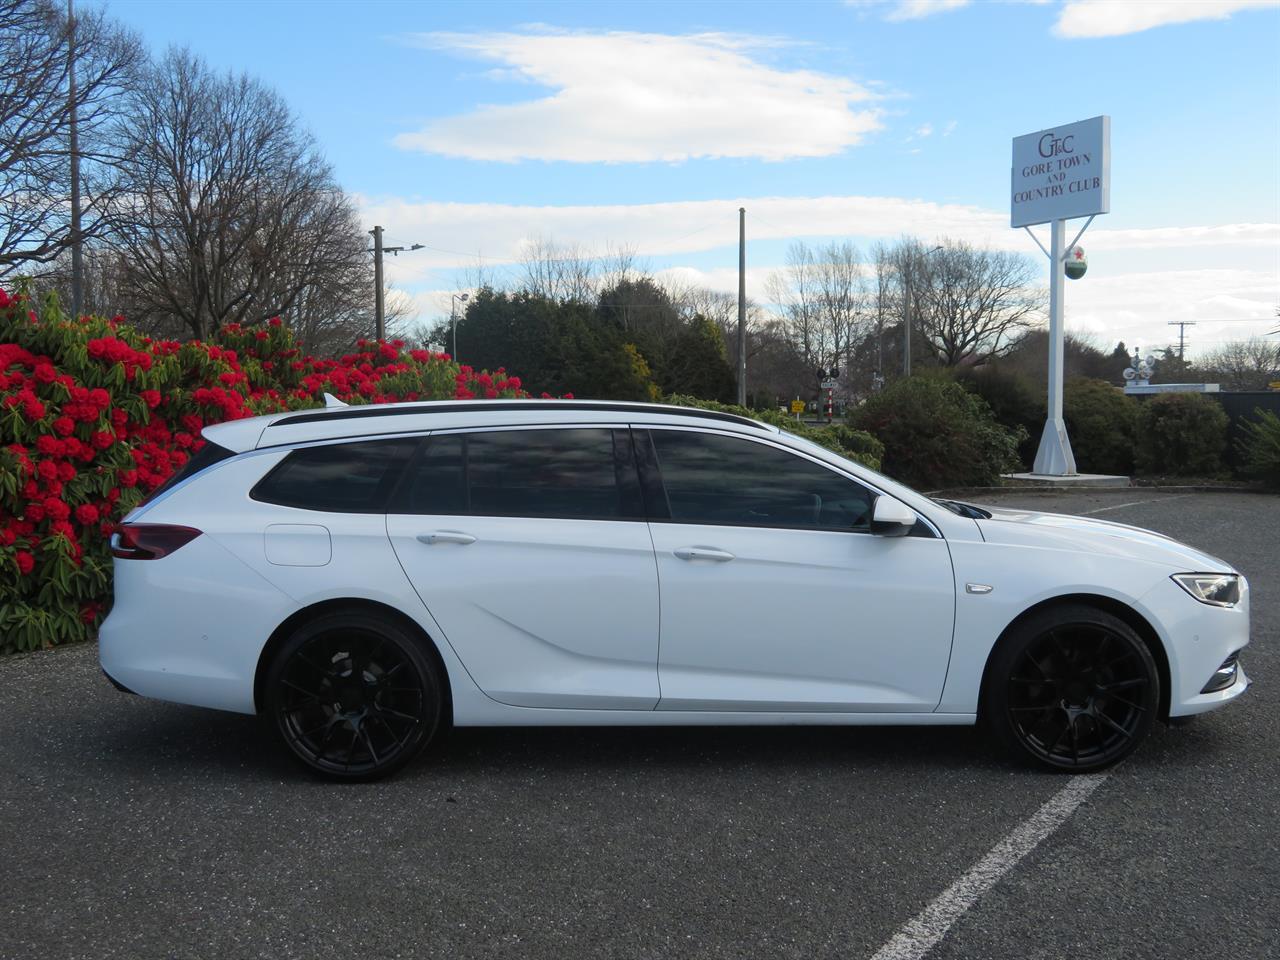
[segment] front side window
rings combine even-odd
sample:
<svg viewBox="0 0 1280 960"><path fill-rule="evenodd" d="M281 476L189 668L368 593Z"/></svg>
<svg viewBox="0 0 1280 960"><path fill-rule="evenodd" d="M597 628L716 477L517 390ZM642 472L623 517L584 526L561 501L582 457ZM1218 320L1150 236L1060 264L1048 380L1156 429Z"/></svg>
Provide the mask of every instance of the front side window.
<svg viewBox="0 0 1280 960"><path fill-rule="evenodd" d="M300 448L293 451L255 486L251 493L253 499L285 506L318 511L352 513L381 513L403 467L420 442L420 438L400 438L387 440L364 441Z"/></svg>
<svg viewBox="0 0 1280 960"><path fill-rule="evenodd" d="M847 531L868 530L872 493L859 484L805 458L763 443L722 435L671 430L651 430L650 435L670 518L674 522L744 526L762 526Z"/></svg>
<svg viewBox="0 0 1280 960"><path fill-rule="evenodd" d="M603 428L494 431L434 436L411 469L395 511L412 514L494 516L575 519L640 519L643 515L628 431Z"/></svg>

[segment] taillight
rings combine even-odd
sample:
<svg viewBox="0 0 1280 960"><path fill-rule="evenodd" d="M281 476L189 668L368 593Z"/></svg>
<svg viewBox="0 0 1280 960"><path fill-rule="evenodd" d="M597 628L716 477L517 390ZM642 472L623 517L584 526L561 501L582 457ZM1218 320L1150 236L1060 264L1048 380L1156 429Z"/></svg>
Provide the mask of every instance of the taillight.
<svg viewBox="0 0 1280 960"><path fill-rule="evenodd" d="M200 530L185 526L161 524L126 524L117 525L110 541L111 552L116 558L142 560L158 559L174 552L202 534Z"/></svg>

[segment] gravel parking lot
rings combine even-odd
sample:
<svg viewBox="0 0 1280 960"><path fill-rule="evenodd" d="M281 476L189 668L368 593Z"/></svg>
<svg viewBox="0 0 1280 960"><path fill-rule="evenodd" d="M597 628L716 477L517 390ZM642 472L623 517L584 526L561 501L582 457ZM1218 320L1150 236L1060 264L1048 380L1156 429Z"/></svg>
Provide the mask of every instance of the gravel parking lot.
<svg viewBox="0 0 1280 960"><path fill-rule="evenodd" d="M120 695L99 675L95 648L83 647L0 660L0 799L5 818L0 840L0 958L119 957L830 957L916 957L894 935L1065 787L1068 778L1010 766L967 728L464 730L389 783L335 787L298 773L251 719ZM1280 659L1280 498L1236 493L1194 494L1127 490L1092 493L1006 492L999 503L1100 517L1157 529L1230 560L1251 579L1254 641L1243 661L1256 686L1237 704L1178 728L1158 727L1145 747L1102 780L1077 810L972 903L928 954L929 958L1090 958L1274 957L1280 929Z"/></svg>

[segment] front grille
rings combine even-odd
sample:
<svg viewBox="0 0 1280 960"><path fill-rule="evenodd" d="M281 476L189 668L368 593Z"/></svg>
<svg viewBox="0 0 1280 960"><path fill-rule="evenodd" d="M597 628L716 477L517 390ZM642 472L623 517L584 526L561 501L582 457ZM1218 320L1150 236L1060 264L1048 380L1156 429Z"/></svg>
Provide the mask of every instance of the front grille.
<svg viewBox="0 0 1280 960"><path fill-rule="evenodd" d="M1214 693L1228 688L1235 683L1238 671L1238 651L1232 653L1215 672L1201 691L1202 694Z"/></svg>

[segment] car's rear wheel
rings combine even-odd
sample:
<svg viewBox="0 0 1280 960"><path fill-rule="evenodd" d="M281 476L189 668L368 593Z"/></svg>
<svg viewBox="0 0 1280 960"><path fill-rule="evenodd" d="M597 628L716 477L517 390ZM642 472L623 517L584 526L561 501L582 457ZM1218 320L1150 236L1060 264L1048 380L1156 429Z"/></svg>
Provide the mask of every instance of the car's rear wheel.
<svg viewBox="0 0 1280 960"><path fill-rule="evenodd" d="M438 670L423 648L420 639L399 624L361 612L329 614L300 626L282 645L271 662L266 679L265 700L270 719L291 754L313 773L337 780L372 780L387 776L411 760L435 736L442 718L442 685Z"/></svg>
<svg viewBox="0 0 1280 960"><path fill-rule="evenodd" d="M1077 772L1103 769L1128 755L1148 734L1160 704L1160 674L1147 644L1127 623L1104 611L1081 604L1046 609L1019 624L1002 639L987 672L983 701L984 720L1015 755L1044 767Z"/></svg>

